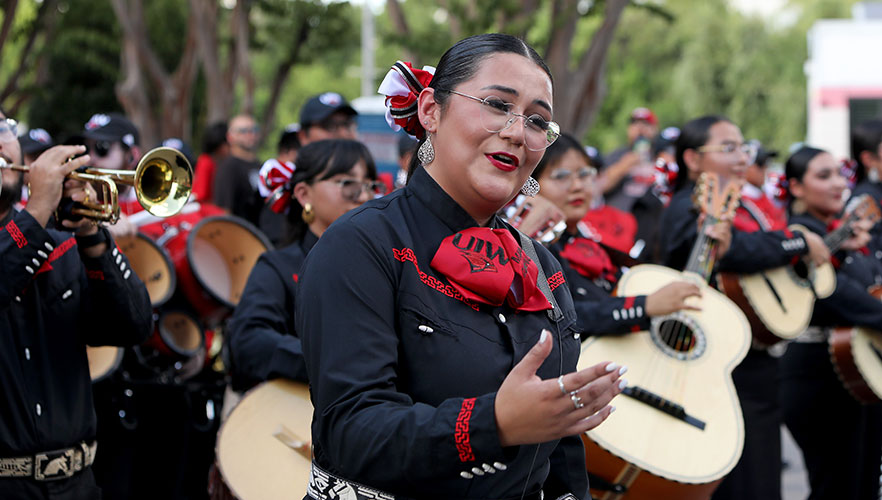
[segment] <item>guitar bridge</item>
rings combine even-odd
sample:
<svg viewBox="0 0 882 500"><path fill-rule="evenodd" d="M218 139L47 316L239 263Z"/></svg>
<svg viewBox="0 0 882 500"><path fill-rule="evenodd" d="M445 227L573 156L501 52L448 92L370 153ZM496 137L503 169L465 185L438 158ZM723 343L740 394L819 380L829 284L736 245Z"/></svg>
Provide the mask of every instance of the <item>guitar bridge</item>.
<svg viewBox="0 0 882 500"><path fill-rule="evenodd" d="M706 423L688 414L683 406L638 386L628 386L621 393L643 403L701 430L705 429Z"/></svg>

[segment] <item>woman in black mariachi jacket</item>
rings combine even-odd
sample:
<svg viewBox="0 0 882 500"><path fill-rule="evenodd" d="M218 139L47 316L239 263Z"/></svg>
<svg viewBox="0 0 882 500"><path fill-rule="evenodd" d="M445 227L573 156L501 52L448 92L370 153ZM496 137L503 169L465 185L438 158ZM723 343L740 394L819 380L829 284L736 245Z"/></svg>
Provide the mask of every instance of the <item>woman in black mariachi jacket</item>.
<svg viewBox="0 0 882 500"><path fill-rule="evenodd" d="M591 205L596 170L578 140L567 134L562 134L556 142L550 146L532 174L541 186L541 194L531 204L550 203L560 210L567 225L567 230L559 240L548 248L560 262L572 295L578 318L577 325L584 336L619 334L649 329L651 317L668 314L686 308L685 299L701 293L696 285L685 282L671 283L648 296L614 297L610 295L622 272L622 268L614 263L605 246L598 242L600 238L582 221ZM518 228L530 235L533 231L530 226L543 223L538 220L546 212L535 205Z"/></svg>
<svg viewBox="0 0 882 500"><path fill-rule="evenodd" d="M789 346L781 361L781 401L786 424L803 452L811 487L810 499L878 499L880 459L882 452L882 411L879 404L860 405L846 390L837 376L831 363L828 341L830 327L855 325L878 329L882 323L882 303L865 291L870 286L882 283L882 263L864 251L848 250L837 253L834 263L838 263L836 288L831 296L816 302L809 330ZM805 147L794 153L786 163L788 189L792 197L791 211L796 211L789 220L825 234L843 208L842 196L847 183L840 174L839 165L830 154L818 149ZM865 225L856 229L857 235L846 247L859 248L870 239Z"/></svg>
<svg viewBox="0 0 882 500"><path fill-rule="evenodd" d="M861 123L852 130L851 137L851 151L855 164L856 184L852 193L853 197L865 194L871 195L882 208L882 120L874 119ZM871 231L873 239L870 245L876 259L882 259L882 226L878 225Z"/></svg>
<svg viewBox="0 0 882 500"><path fill-rule="evenodd" d="M608 362L575 372L580 343L575 337L575 310L559 266L546 249L528 239L520 244L518 234L494 214L527 183L544 150L557 136L552 117L551 73L533 49L510 35L486 34L461 40L444 54L434 75L399 62L381 85L392 115L413 135L422 137L417 165L406 187L347 214L324 234L305 261L298 292L296 327L301 335L315 410L312 428L314 462L306 498L355 498L486 499L589 498L581 433L601 423L611 413L610 400L620 392L620 367Z"/></svg>
<svg viewBox="0 0 882 500"><path fill-rule="evenodd" d="M346 212L382 193L382 185L376 182L377 175L373 159L365 146L354 140L336 139L311 143L300 150L296 169L289 181L277 189L290 202L290 206L281 205L288 210L287 247L262 254L252 271L242 297L229 324L229 344L232 360L231 372L233 389L244 390L262 381L279 377L306 382L307 378L301 343L294 326L295 293L301 267L308 253L331 223Z"/></svg>
<svg viewBox="0 0 882 500"><path fill-rule="evenodd" d="M707 116L692 120L683 127L677 142L677 159L680 169L671 203L661 217L660 250L663 265L678 269L684 268L698 233L698 212L693 208L692 195L695 180L701 172L712 172L724 179L740 180L744 178L753 153L751 145L745 144L740 129L725 117ZM740 461L719 486L713 496L715 500L733 498L780 499L780 432L781 418L777 400L777 360L760 346L755 346L733 371L733 380L739 396L745 423L745 444ZM721 241L716 263L719 270L745 274L787 265L793 258L809 252L814 262L825 262L830 255L818 234L780 231L746 232L731 228L731 220L711 227L711 236Z"/></svg>

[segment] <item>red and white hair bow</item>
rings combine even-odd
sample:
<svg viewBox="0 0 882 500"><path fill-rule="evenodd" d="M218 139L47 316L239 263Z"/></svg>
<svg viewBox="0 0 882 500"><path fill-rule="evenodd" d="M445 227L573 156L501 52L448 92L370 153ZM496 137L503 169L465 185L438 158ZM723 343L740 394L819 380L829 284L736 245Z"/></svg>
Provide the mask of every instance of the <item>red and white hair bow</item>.
<svg viewBox="0 0 882 500"><path fill-rule="evenodd" d="M386 112L386 121L395 131L403 129L410 135L420 140L425 135L425 131L419 121L417 109L417 99L421 91L429 85L434 75L435 68L430 66L424 66L422 70L414 69L409 62L396 61L379 86L378 93L385 96Z"/></svg>
<svg viewBox="0 0 882 500"><path fill-rule="evenodd" d="M268 159L261 167L259 171L259 176L258 189L261 196L265 198L271 209L278 213L284 213L287 209L290 203L290 188L287 184L291 178L296 167L292 162L281 162L276 159Z"/></svg>

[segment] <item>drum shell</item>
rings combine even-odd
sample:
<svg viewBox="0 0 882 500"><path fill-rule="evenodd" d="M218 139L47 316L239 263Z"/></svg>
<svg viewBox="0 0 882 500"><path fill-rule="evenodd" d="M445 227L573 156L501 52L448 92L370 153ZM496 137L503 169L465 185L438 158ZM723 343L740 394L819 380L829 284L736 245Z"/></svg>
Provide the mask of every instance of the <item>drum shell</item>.
<svg viewBox="0 0 882 500"><path fill-rule="evenodd" d="M169 237L163 244L170 254L176 271L179 289L198 314L203 323L210 328L219 324L231 313L241 296L251 270L261 254L272 247L267 238L256 228L245 220L232 216L213 216L204 218L190 228L188 223L181 224L176 234Z"/></svg>
<svg viewBox="0 0 882 500"><path fill-rule="evenodd" d="M123 357L123 348L114 346L102 346L98 347L86 346L86 352L89 364L90 376L93 383L103 380L113 374L120 367Z"/></svg>
<svg viewBox="0 0 882 500"><path fill-rule="evenodd" d="M120 250L127 257L130 267L146 286L151 303L154 308L162 306L173 296L176 286L176 276L174 266L167 252L146 235L138 232L135 236L119 238L116 242Z"/></svg>
<svg viewBox="0 0 882 500"><path fill-rule="evenodd" d="M165 356L178 361L185 361L204 352L205 348L205 335L202 327L195 316L183 310L177 309L166 309L154 312L155 321L153 333L144 344L144 346L154 348Z"/></svg>

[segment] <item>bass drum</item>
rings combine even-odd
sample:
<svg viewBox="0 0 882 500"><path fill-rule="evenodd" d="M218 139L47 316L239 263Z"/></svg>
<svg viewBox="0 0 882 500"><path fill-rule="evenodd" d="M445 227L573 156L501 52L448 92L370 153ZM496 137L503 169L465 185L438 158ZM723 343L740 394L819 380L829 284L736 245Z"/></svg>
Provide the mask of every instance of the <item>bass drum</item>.
<svg viewBox="0 0 882 500"><path fill-rule="evenodd" d="M176 285L175 271L171 260L166 251L147 236L141 233L137 233L133 236L116 239L117 246L128 259L131 268L146 286L153 308L158 307L167 302L173 295Z"/></svg>
<svg viewBox="0 0 882 500"><path fill-rule="evenodd" d="M179 287L190 304L194 307L202 321L210 328L218 325L230 314L240 299L250 273L260 255L273 247L265 235L245 220L232 216L216 216L202 219L192 227L186 221L165 236L164 246L170 254L177 275Z"/></svg>
<svg viewBox="0 0 882 500"><path fill-rule="evenodd" d="M205 365L206 354L205 339L205 334L198 320L191 314L183 310L175 309L166 309L158 312L154 331L150 338L143 344L135 348L137 357L142 365L160 374L165 374L184 380L191 378L199 373Z"/></svg>
<svg viewBox="0 0 882 500"><path fill-rule="evenodd" d="M267 500L300 499L305 495L311 467L311 422L313 410L307 386L302 383L277 378L261 384L249 391L232 411L219 430L216 447L216 465L210 476L209 494L212 500L237 498L243 500Z"/></svg>

